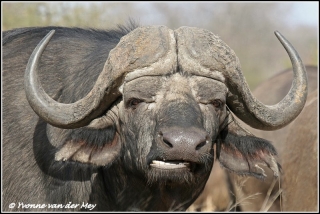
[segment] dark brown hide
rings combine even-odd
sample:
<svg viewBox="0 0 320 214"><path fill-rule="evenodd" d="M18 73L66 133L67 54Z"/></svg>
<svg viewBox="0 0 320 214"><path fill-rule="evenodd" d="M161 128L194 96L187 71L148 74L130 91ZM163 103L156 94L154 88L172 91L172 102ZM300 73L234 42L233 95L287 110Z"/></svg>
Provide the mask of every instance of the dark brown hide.
<svg viewBox="0 0 320 214"><path fill-rule="evenodd" d="M318 133L317 124L318 115L317 117L318 107L317 108L318 100L318 90L314 90L308 97L308 100L305 107L290 129L287 140L284 145L283 145L288 152L284 152L282 156L282 164L284 171L282 183L283 193L283 203L282 211L317 211L318 207L318 166ZM300 134L296 134L298 130Z"/></svg>

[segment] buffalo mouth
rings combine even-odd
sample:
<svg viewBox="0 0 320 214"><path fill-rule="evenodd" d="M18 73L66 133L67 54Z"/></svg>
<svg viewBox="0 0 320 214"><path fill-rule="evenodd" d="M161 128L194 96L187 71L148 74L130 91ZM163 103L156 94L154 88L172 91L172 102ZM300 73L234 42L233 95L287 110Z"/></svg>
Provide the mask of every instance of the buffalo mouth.
<svg viewBox="0 0 320 214"><path fill-rule="evenodd" d="M172 170L170 171L179 170L186 170L192 172L196 169L197 165L196 163L188 161L178 160L165 160L167 161L161 160L154 160L150 163L150 167L155 169L166 170Z"/></svg>
<svg viewBox="0 0 320 214"><path fill-rule="evenodd" d="M209 173L205 169L205 165L200 163L189 160L166 160L159 158L149 161L149 170L147 174L148 176L148 183L157 185L161 184L170 185L171 187L175 186L179 186L179 188L183 185L192 185L196 184L199 177L203 177L203 173Z"/></svg>

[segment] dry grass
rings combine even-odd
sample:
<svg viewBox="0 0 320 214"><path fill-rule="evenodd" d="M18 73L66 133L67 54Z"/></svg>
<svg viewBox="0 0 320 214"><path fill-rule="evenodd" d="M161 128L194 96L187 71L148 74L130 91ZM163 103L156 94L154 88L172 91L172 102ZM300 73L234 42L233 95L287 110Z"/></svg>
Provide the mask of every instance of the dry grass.
<svg viewBox="0 0 320 214"><path fill-rule="evenodd" d="M217 207L214 202L213 199L213 197L209 195L205 200L203 204L199 205L193 204L186 210L190 212L201 211L205 212L208 211L217 211Z"/></svg>
<svg viewBox="0 0 320 214"><path fill-rule="evenodd" d="M280 194L280 208L282 211L281 206L281 197L282 189L280 187L280 176L276 179L274 179L268 190L266 197L261 207L260 211L264 212L268 211L274 202L278 197ZM278 179L279 179L279 189L274 195L270 197L272 191L274 186Z"/></svg>
<svg viewBox="0 0 320 214"><path fill-rule="evenodd" d="M206 198L202 202L201 204L193 204L186 210L189 212L201 211L203 212L224 211L230 211L234 210L237 206L249 205L251 204L253 199L262 194L263 193L257 193L247 196L242 195L238 196L238 197L234 195L235 201L229 201L228 206L224 207L226 208L222 210L216 210L219 206L212 195L208 194ZM281 200L281 196L282 190L280 187L280 177L274 179L272 183L269 188L265 198L261 206L260 211L261 212L267 212L273 204L278 197L280 196L280 208L282 211ZM235 191L239 193L242 192L242 189L245 184L247 180L248 179L244 179L241 183L238 183L235 188ZM271 194L275 184L278 180L279 179L279 189L276 193L272 194Z"/></svg>

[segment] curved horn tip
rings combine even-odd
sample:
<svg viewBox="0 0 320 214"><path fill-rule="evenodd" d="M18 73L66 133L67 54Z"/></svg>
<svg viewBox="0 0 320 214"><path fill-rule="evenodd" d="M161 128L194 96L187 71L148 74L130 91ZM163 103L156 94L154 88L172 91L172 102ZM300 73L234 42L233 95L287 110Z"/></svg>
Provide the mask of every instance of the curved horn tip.
<svg viewBox="0 0 320 214"><path fill-rule="evenodd" d="M286 40L282 34L278 31L274 31L274 33L276 36L280 41L285 39Z"/></svg>
<svg viewBox="0 0 320 214"><path fill-rule="evenodd" d="M274 33L275 35L279 35L280 34L281 35L279 31L275 30Z"/></svg>
<svg viewBox="0 0 320 214"><path fill-rule="evenodd" d="M49 33L44 37L47 38L49 37L50 40L51 38L55 32L55 30L50 30Z"/></svg>

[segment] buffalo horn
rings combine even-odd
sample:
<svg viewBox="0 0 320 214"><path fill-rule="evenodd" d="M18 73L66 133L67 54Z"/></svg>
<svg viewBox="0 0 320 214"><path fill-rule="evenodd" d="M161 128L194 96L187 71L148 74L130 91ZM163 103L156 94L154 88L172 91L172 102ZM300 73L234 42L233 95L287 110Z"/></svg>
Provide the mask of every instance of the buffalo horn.
<svg viewBox="0 0 320 214"><path fill-rule="evenodd" d="M122 38L115 48L110 51L109 56L92 90L83 98L73 103L68 104L58 102L51 98L44 90L41 85L38 75L38 67L40 58L48 44L54 34L54 30L50 31L40 42L34 50L28 61L25 74L25 89L27 100L34 111L43 119L51 125L61 128L77 128L88 125L91 121L103 114L121 94L119 88L124 81L125 76L130 72L158 64L164 68L163 63L164 59L175 59L174 50L175 47L173 31L164 26L151 26L138 28ZM160 70L151 68L151 70Z"/></svg>
<svg viewBox="0 0 320 214"><path fill-rule="evenodd" d="M302 110L305 104L307 98L308 86L305 67L298 53L286 38L276 31L275 34L289 55L293 69L293 81L289 93L278 103L271 106L265 105L255 98L250 91L250 90L242 75L238 76L241 78L234 80L230 79L233 85L237 85L237 87L233 88L227 102L231 110L241 119L249 125L255 128L263 130L275 130L284 127L296 118Z"/></svg>

